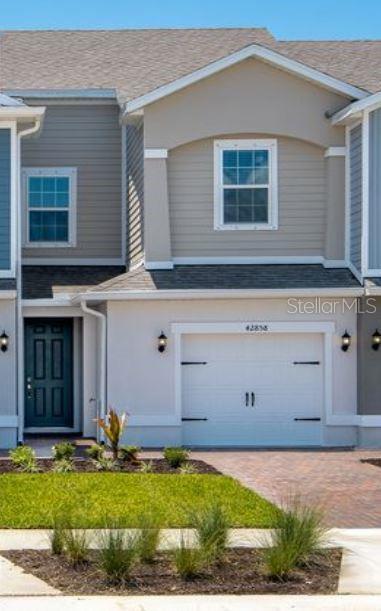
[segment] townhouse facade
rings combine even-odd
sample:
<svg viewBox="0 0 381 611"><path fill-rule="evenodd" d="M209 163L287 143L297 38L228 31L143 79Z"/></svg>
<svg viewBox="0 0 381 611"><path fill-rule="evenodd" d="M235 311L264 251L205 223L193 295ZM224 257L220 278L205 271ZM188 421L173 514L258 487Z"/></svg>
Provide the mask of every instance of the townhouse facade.
<svg viewBox="0 0 381 611"><path fill-rule="evenodd" d="M126 440L145 446L316 447L381 445L381 402L378 391L381 351L381 198L381 44L377 42L281 42L264 29L73 32L3 32L0 37L0 360L3 399L0 409L0 448L14 447L26 434L73 433L93 438L98 434L95 421L110 406L129 414Z"/></svg>

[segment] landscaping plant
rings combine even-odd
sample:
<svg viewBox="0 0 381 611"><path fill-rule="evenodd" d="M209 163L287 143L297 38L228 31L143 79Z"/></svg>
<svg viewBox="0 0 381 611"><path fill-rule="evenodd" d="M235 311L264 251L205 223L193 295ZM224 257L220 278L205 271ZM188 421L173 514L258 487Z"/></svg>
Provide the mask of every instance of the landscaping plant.
<svg viewBox="0 0 381 611"><path fill-rule="evenodd" d="M187 460L189 456L188 452L184 449L180 447L169 447L164 450L164 457L171 467L176 468L181 467Z"/></svg>
<svg viewBox="0 0 381 611"><path fill-rule="evenodd" d="M112 452L114 461L117 461L119 456L119 448L120 440L122 436L126 423L126 413L119 416L117 412L111 408L104 419L99 417L96 421L103 431L109 442Z"/></svg>
<svg viewBox="0 0 381 611"><path fill-rule="evenodd" d="M197 473L197 469L193 464L189 463L185 463L180 467L179 472L182 474L193 474Z"/></svg>
<svg viewBox="0 0 381 611"><path fill-rule="evenodd" d="M56 460L53 463L52 471L56 472L57 473L66 473L73 472L74 470L74 465L72 460L63 458L62 459Z"/></svg>
<svg viewBox="0 0 381 611"><path fill-rule="evenodd" d="M64 552L65 544L65 521L62 516L54 516L53 521L53 527L49 534L50 545L52 554L56 555L60 555Z"/></svg>
<svg viewBox="0 0 381 611"><path fill-rule="evenodd" d="M88 558L89 549L88 536L86 530L78 530L71 528L65 528L63 532L63 541L64 549L71 564L76 567L87 562Z"/></svg>
<svg viewBox="0 0 381 611"><path fill-rule="evenodd" d="M154 469L153 461L151 460L150 460L146 462L141 462L139 471L142 473L152 473Z"/></svg>
<svg viewBox="0 0 381 611"><path fill-rule="evenodd" d="M123 462L139 463L138 457L138 455L141 450L141 448L131 445L127 445L129 446L121 446L119 450L119 456Z"/></svg>
<svg viewBox="0 0 381 611"><path fill-rule="evenodd" d="M127 533L114 525L115 526L100 532L99 537L99 563L101 568L106 574L111 582L117 584L125 582L130 578L131 571L138 558L139 552L139 541L136 534Z"/></svg>
<svg viewBox="0 0 381 611"><path fill-rule="evenodd" d="M222 561L227 547L229 532L229 523L226 513L221 504L214 503L202 511L194 513L191 517L191 522L197 533L198 544L204 556L210 563Z"/></svg>
<svg viewBox="0 0 381 611"><path fill-rule="evenodd" d="M177 571L181 579L188 581L196 578L201 575L206 564L206 560L202 550L197 547L191 547L187 545L182 535L179 547L174 550L174 563Z"/></svg>
<svg viewBox="0 0 381 611"><path fill-rule="evenodd" d="M139 520L139 529L138 542L139 556L142 561L148 563L152 563L156 554L160 537L160 530L158 518L152 513L142 514Z"/></svg>
<svg viewBox="0 0 381 611"><path fill-rule="evenodd" d="M307 563L314 554L320 551L327 539L328 530L323 523L324 513L318 508L305 505L296 498L291 500L287 507L278 513L275 527L271 535L271 547L265 550L265 559L270 576L279 579L285 579L294 568Z"/></svg>
<svg viewBox="0 0 381 611"><path fill-rule="evenodd" d="M118 463L112 459L104 456L102 456L98 459L93 461L94 466L95 466L98 471L106 471L104 472L116 471L118 467Z"/></svg>
<svg viewBox="0 0 381 611"><path fill-rule="evenodd" d="M69 461L73 458L75 451L75 446L69 442L64 441L56 444L52 447L52 452L53 460L57 461L64 460Z"/></svg>
<svg viewBox="0 0 381 611"><path fill-rule="evenodd" d="M9 452L10 459L13 465L19 470L28 473L35 473L39 471L38 467L35 453L34 449L29 446L21 445L14 449Z"/></svg>
<svg viewBox="0 0 381 611"><path fill-rule="evenodd" d="M86 454L89 458L93 460L98 460L104 457L105 448L104 445L98 444L94 444L85 450Z"/></svg>

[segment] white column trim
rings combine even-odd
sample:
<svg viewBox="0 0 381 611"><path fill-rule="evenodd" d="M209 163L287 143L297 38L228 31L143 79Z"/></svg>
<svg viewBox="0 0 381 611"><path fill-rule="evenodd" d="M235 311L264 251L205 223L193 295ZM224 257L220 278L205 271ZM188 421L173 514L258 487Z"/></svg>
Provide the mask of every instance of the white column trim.
<svg viewBox="0 0 381 611"><path fill-rule="evenodd" d="M164 159L168 158L168 150L166 149L154 149L146 148L144 151L144 158L147 159Z"/></svg>
<svg viewBox="0 0 381 611"><path fill-rule="evenodd" d="M366 277L369 264L369 182L369 111L364 111L362 129L362 230L361 253L361 267L362 275Z"/></svg>
<svg viewBox="0 0 381 611"><path fill-rule="evenodd" d="M334 146L326 148L324 156L327 158L328 157L338 157L345 156L346 154L346 146Z"/></svg>

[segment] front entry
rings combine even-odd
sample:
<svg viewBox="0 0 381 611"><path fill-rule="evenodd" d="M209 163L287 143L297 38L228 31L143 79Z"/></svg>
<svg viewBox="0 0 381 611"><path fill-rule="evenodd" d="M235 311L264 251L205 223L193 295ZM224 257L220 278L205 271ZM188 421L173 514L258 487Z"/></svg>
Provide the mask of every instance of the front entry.
<svg viewBox="0 0 381 611"><path fill-rule="evenodd" d="M52 319L29 319L25 321L25 428L73 427L73 330L72 319Z"/></svg>

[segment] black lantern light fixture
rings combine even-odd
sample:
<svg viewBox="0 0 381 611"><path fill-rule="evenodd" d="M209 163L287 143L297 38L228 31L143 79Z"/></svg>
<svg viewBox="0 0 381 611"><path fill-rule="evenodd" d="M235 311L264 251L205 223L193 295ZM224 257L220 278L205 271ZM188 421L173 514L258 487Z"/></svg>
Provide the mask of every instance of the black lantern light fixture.
<svg viewBox="0 0 381 611"><path fill-rule="evenodd" d="M381 335L377 328L372 336L372 349L376 351L378 351L379 348L381 343Z"/></svg>
<svg viewBox="0 0 381 611"><path fill-rule="evenodd" d="M344 333L342 336L342 343L341 348L343 352L347 352L351 344L351 337L347 330L346 329Z"/></svg>
<svg viewBox="0 0 381 611"><path fill-rule="evenodd" d="M0 348L2 352L6 352L8 349L9 338L7 334L6 334L4 330L0 336Z"/></svg>
<svg viewBox="0 0 381 611"><path fill-rule="evenodd" d="M158 338L158 351L162 354L165 350L167 346L167 337L164 333L163 331L162 331Z"/></svg>

